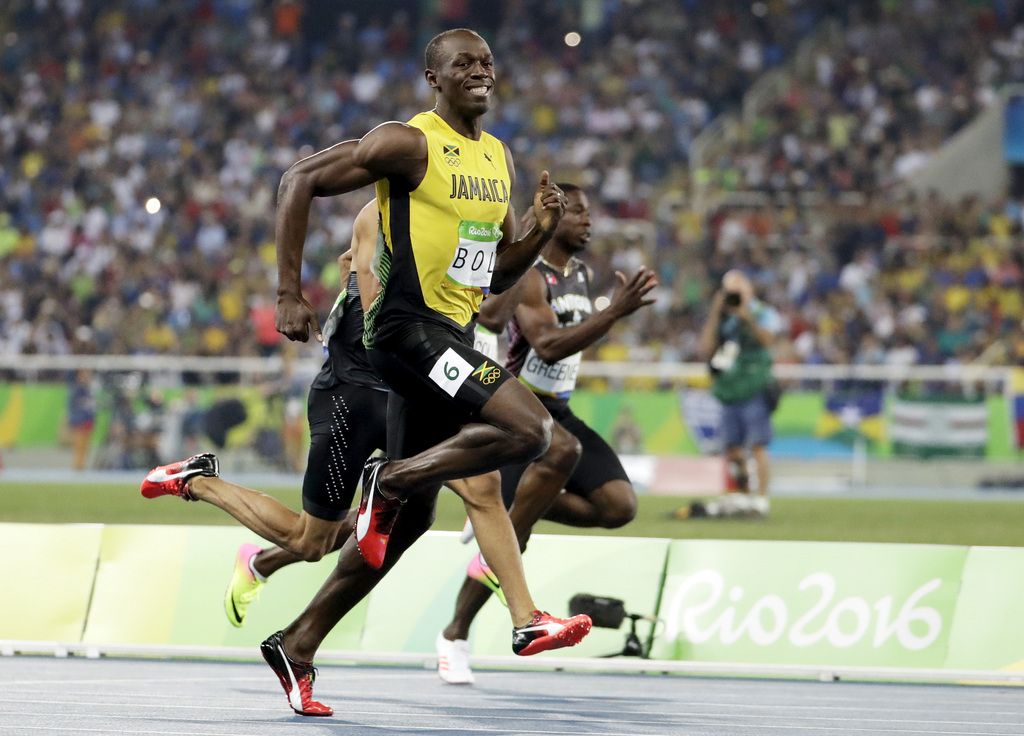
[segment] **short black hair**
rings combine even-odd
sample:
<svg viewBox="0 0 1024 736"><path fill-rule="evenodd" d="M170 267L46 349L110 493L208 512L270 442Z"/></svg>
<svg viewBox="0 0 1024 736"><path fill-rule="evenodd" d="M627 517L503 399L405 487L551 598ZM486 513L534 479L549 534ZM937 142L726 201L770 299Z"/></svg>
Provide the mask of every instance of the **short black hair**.
<svg viewBox="0 0 1024 736"><path fill-rule="evenodd" d="M582 192L582 188L576 185L571 183L566 182L564 183L555 183L566 195L574 191L578 191Z"/></svg>
<svg viewBox="0 0 1024 736"><path fill-rule="evenodd" d="M468 28L456 28L443 31L434 36L428 43L425 50L425 61L426 69L436 70L442 61L441 56L441 47L444 41L448 38L460 34L467 33L480 37L477 32Z"/></svg>

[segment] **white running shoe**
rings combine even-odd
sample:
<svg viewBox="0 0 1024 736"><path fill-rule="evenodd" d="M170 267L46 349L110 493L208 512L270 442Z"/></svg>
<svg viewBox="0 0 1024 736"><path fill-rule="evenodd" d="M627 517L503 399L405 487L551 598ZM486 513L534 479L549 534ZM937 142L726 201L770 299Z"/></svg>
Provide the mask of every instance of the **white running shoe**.
<svg viewBox="0 0 1024 736"><path fill-rule="evenodd" d="M475 538L475 534L471 520L467 517L462 531L460 537L460 542L463 544L468 544Z"/></svg>
<svg viewBox="0 0 1024 736"><path fill-rule="evenodd" d="M717 514L712 514L709 503L709 515L715 515L725 518L740 518L763 519L769 515L770 505L767 496L738 492L731 492L722 497L718 504Z"/></svg>
<svg viewBox="0 0 1024 736"><path fill-rule="evenodd" d="M469 648L467 640L448 641L443 634L439 633L436 640L436 648L438 656L438 674L443 681L450 684L474 684L475 679L469 665Z"/></svg>

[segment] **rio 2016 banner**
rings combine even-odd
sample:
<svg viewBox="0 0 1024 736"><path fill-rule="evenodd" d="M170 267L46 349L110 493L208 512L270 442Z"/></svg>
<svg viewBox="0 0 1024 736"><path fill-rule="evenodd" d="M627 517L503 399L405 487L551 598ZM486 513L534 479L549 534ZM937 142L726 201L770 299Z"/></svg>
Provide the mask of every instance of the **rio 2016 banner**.
<svg viewBox="0 0 1024 736"><path fill-rule="evenodd" d="M821 664L863 666L942 667L945 661L967 548L916 545L870 545L796 542L788 543L681 541L671 544L658 616L662 621L650 656L661 659L763 663Z"/></svg>
<svg viewBox="0 0 1024 736"><path fill-rule="evenodd" d="M776 665L884 667L1024 672L1024 548L797 542L642 539L535 535L523 560L532 591L557 615L565 615L576 591L623 599L626 610L636 614L659 613L650 655L653 659ZM223 593L239 543L257 539L242 527L0 524L0 555L11 557L30 547L34 554L0 570L5 606L0 606L0 640L79 642L121 646L255 647L271 628L294 618L319 587L332 561L293 566L275 576L251 610L245 629L233 628L224 614ZM448 623L470 551L450 532L430 532L378 587L329 634L324 649L399 652L433 652L436 634ZM508 655L508 612L493 597L480 613L471 638L472 655ZM623 629L596 630L580 645L558 655L587 659L621 651ZM574 561L552 567L550 559Z"/></svg>

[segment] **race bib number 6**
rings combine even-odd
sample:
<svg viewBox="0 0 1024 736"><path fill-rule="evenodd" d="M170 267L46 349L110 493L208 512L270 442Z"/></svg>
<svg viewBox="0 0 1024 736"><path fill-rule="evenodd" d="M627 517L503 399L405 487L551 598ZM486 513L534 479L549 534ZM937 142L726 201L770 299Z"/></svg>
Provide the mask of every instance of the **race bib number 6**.
<svg viewBox="0 0 1024 736"><path fill-rule="evenodd" d="M469 221L461 221L459 229L459 242L451 263L446 273L447 280L457 288L488 294L496 259L496 247L502 236L501 224Z"/></svg>
<svg viewBox="0 0 1024 736"><path fill-rule="evenodd" d="M437 360L428 375L430 379L449 395L454 398L460 387L471 374L473 367L457 353L449 347Z"/></svg>

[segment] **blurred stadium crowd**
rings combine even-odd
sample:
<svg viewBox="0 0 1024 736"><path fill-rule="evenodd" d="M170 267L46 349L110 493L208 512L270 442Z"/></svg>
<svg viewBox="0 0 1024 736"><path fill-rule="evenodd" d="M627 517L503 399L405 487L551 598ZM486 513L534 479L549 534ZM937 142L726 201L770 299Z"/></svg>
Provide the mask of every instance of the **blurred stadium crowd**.
<svg viewBox="0 0 1024 736"><path fill-rule="evenodd" d="M521 210L541 169L586 187L596 210L592 262L605 286L620 271L653 264L662 281L657 308L620 326L594 354L601 359L697 361L697 337L711 289L726 268L743 266L787 323L779 361L830 363L1024 363L1022 202L1017 199L953 202L905 193L898 184L994 99L1002 85L1024 79L1024 1L974 1L902 0L508 0L484 10L465 0L396 3L386 15L368 4L349 13L317 0L5 0L0 10L0 353L270 355L283 348L274 326L274 197L281 173L297 159L391 119L407 119L433 102L422 75L424 43L441 28L471 24L485 34L497 57L498 101L486 124L516 155ZM347 246L351 221L370 193L317 202L303 264L306 293L325 315L340 286L334 258ZM696 169L691 164L692 144L718 113L739 108L747 91L768 71L798 59L805 62L736 139ZM756 204L735 205L734 192L757 192ZM707 209L692 207L695 180L703 188ZM575 47L564 40L574 30L583 38Z"/></svg>

